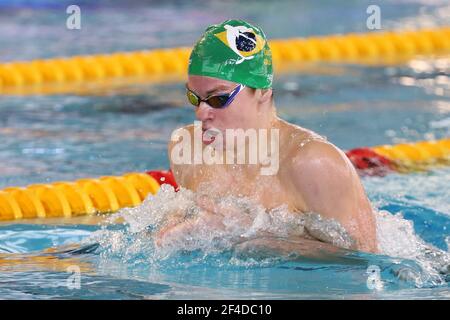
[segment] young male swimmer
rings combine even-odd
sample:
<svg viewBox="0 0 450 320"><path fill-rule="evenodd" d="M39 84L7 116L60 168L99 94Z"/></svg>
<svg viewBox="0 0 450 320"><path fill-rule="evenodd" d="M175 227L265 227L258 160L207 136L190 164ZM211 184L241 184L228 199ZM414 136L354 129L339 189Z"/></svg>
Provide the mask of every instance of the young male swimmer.
<svg viewBox="0 0 450 320"><path fill-rule="evenodd" d="M272 83L273 76L271 52L263 32L260 28L240 20L230 20L208 27L194 47L189 60L187 91L189 102L195 106L196 117L201 123L201 129L191 124L180 131L190 134L188 138L178 130L168 147L172 171L179 186L195 191L202 187L211 188L211 197L203 196L197 202L204 210L201 216L185 220L174 219L156 235L156 242L159 246L173 237L179 237L195 229L196 224L202 223L214 228L222 228L222 219L226 214L245 215L237 210L216 210L214 199L231 195L255 199L268 210L284 205L288 206L290 212L300 215L311 212L319 214L323 219L336 219L352 239L352 249L370 252L377 252L375 217L360 180L353 166L342 151L313 132L282 120L277 115L273 100ZM238 148L245 148L246 160L255 151L265 155L265 162L226 162L206 163L197 157L195 145L200 145L204 155L206 149L214 150L211 156L227 154L227 160L233 160L233 152L239 152ZM226 133L233 129L242 129L233 132L276 132L275 139L268 134L269 143L261 153L261 141L268 141L258 135L257 149L248 138L244 144L229 147L227 143L230 136ZM183 149L184 154L180 156L179 144L182 139L195 147ZM261 170L268 167L275 169L265 173ZM246 223L244 218L238 223Z"/></svg>

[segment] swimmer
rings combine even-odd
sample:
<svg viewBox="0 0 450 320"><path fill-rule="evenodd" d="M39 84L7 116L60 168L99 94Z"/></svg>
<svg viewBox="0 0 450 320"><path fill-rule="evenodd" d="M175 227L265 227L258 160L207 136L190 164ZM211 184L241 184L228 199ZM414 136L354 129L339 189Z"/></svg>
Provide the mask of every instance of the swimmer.
<svg viewBox="0 0 450 320"><path fill-rule="evenodd" d="M308 129L286 122L277 116L272 87L273 77L271 51L262 29L241 20L229 20L220 24L208 27L193 49L189 59L188 80L186 87L188 100L194 107L196 117L201 123L202 136L200 144L204 150L214 141L208 133L214 128L226 139L225 131L229 129L278 130L278 140L270 145L272 151L278 146L278 169L272 174L261 175L262 163L219 164L193 163L181 164L174 159L174 150L179 140L169 142L168 148L172 171L179 186L203 194L198 200L199 206L205 210L200 216L189 220L175 219L157 234L157 244L162 244L167 239L176 234L195 232L197 223L205 223L219 229L224 215L246 215L234 209L218 211L213 200L229 195L253 198L267 210L286 205L293 214L318 213L322 218L336 220L346 231L353 241L352 249L368 252L377 252L376 227L375 216L358 175L350 161L342 151L324 138ZM184 128L195 140L195 125L189 125ZM316 237L320 242L325 240Z"/></svg>

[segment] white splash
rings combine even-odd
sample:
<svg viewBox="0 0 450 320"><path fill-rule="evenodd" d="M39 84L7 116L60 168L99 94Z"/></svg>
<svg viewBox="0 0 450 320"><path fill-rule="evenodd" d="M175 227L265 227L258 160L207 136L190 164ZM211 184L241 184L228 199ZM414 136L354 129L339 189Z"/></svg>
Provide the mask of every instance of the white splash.
<svg viewBox="0 0 450 320"><path fill-rule="evenodd" d="M120 218L128 228L124 230L110 230L104 229L94 234L89 241L97 241L107 253L116 255L127 261L132 261L143 254L150 263L156 263L179 252L201 250L205 255L231 249L234 245L246 239L253 239L269 234L279 238L298 237L318 239L342 248L352 248L353 242L343 228L335 221L321 218L319 214L309 213L300 215L289 211L286 205L267 211L252 199L243 197L229 196L214 199L212 212L205 209L209 206L202 201L204 194L183 189L175 193L173 188L164 184L158 194L149 196L140 206L124 209L109 219L108 223L113 224ZM448 253L428 245L415 234L412 223L398 215L393 215L386 211L376 212L379 247L382 254L405 259L412 259L418 262L428 275L428 279L414 275L414 280L418 286L427 281L436 284L443 284L441 273L448 273L449 257ZM178 230L166 235L157 243L158 235L169 225L175 225L186 221L195 221ZM398 275L411 279L412 275Z"/></svg>
<svg viewBox="0 0 450 320"><path fill-rule="evenodd" d="M431 245L426 243L419 237L415 234L412 221L406 220L399 214L393 215L386 211L380 211L376 213L377 223L377 235L379 250L384 254L393 257L415 260L424 270L425 279L416 275L413 276L417 286L421 286L425 283L431 283L435 285L440 285L445 283L443 276L449 273L450 261L450 254ZM403 275L409 279L411 275Z"/></svg>

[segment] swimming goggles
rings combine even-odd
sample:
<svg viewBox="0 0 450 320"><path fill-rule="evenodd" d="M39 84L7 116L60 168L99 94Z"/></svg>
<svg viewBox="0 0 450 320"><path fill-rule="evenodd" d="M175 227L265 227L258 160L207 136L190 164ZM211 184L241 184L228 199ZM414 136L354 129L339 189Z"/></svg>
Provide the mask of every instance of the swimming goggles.
<svg viewBox="0 0 450 320"><path fill-rule="evenodd" d="M220 95L212 96L202 100L199 96L189 89L186 84L186 89L187 97L190 103L198 108L201 102L205 102L213 108L224 108L231 104L237 94L245 88L245 85L239 84L235 89L228 94L224 94Z"/></svg>

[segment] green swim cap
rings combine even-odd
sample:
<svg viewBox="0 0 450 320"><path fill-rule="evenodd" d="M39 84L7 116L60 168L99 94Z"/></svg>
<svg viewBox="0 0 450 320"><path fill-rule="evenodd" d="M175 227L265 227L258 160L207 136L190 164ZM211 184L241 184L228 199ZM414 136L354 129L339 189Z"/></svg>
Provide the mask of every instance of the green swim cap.
<svg viewBox="0 0 450 320"><path fill-rule="evenodd" d="M261 29L246 22L241 20L228 20L220 24L209 26L194 47L190 55L188 73L190 75L196 75L213 77L243 84L250 87L264 89L271 88L273 79L272 58L270 49L264 33Z"/></svg>

